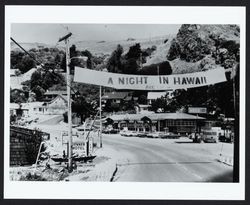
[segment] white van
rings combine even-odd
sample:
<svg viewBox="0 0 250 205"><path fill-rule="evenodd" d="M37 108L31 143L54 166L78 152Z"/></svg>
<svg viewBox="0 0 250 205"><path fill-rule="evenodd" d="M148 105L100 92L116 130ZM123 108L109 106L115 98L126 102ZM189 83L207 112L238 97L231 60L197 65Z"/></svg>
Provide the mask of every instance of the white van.
<svg viewBox="0 0 250 205"><path fill-rule="evenodd" d="M218 137L217 132L211 129L209 130L205 130L202 132L203 134L202 138L204 142L210 142L217 143L218 141Z"/></svg>

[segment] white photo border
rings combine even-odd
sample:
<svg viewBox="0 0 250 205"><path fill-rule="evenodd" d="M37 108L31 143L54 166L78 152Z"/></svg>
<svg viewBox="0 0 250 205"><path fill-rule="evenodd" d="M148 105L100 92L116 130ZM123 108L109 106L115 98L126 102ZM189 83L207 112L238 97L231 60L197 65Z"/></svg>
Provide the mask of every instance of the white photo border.
<svg viewBox="0 0 250 205"><path fill-rule="evenodd" d="M4 198L9 199L152 199L156 200L160 199L183 200L245 200L245 96L246 54L246 7L207 7L197 6L193 7L177 6L5 6L5 81L4 128ZM200 24L236 24L240 25L240 125L239 129L240 133L240 183L181 183L159 182L161 183L145 182L141 183L137 182L117 182L113 183L107 182L45 182L9 181L9 114L10 62L10 36L12 23L66 23L115 24L185 24L191 23Z"/></svg>

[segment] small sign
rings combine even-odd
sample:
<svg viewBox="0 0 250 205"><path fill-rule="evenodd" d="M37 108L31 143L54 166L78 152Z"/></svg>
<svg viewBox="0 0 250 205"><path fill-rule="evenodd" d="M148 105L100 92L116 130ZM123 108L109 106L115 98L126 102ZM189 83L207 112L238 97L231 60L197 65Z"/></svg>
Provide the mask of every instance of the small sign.
<svg viewBox="0 0 250 205"><path fill-rule="evenodd" d="M199 114L206 114L207 112L207 108L203 107L189 107L188 109L188 113Z"/></svg>
<svg viewBox="0 0 250 205"><path fill-rule="evenodd" d="M61 138L62 144L67 144L69 140L68 137L69 139L68 134L68 132L62 132L61 134ZM79 138L79 135L77 134L72 134L72 139L73 141Z"/></svg>
<svg viewBox="0 0 250 205"><path fill-rule="evenodd" d="M73 153L77 153L81 155L90 156L92 155L93 151L93 139L91 136L87 142L84 138L79 138L79 136L74 134L73 136L72 134L72 145ZM62 145L67 145L68 143L68 134L67 132L63 132L61 133L62 139Z"/></svg>

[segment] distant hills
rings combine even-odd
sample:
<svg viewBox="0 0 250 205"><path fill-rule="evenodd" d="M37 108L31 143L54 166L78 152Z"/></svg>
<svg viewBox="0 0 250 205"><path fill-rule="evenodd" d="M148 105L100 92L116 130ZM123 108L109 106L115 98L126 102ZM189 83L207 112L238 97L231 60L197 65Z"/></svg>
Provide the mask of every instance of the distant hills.
<svg viewBox="0 0 250 205"><path fill-rule="evenodd" d="M73 41L70 43L76 45L77 50L89 50L92 54L97 55L102 55L111 54L116 48L118 44L122 45L124 52L127 52L130 46L134 45L135 43L139 43L141 44L141 48L145 48L152 47L153 45L157 46L161 44L167 39L170 37L167 34L166 36L152 37L153 38L143 39L139 39L129 38L124 40L118 41L106 41L102 40L96 41L79 41L73 42ZM37 49L42 48L47 48L45 47L52 48L56 46L54 45L42 43L20 43L20 45L24 47L27 51L33 48ZM19 50L18 46L11 42L11 50ZM63 45L58 45L57 48L62 49L64 49Z"/></svg>
<svg viewBox="0 0 250 205"><path fill-rule="evenodd" d="M106 41L102 40L96 41L80 41L72 42L70 43L76 45L76 49L81 51L88 50L94 55L98 56L109 55L115 50L119 43L123 48L125 54L133 44L140 43L142 50L156 45L156 49L147 59L143 66L148 66L153 64L157 64L168 61L172 68L173 73L184 73L200 71L214 68L220 66L227 68L233 68L238 64L239 60L240 27L236 25L209 25L187 24L183 24L180 28L177 34L161 36L145 39L136 39L131 37L120 41ZM33 48L37 49L46 47L51 48L56 46L42 43L20 43L25 49L29 50ZM19 49L12 41L11 43L11 50ZM56 47L64 50L63 44Z"/></svg>

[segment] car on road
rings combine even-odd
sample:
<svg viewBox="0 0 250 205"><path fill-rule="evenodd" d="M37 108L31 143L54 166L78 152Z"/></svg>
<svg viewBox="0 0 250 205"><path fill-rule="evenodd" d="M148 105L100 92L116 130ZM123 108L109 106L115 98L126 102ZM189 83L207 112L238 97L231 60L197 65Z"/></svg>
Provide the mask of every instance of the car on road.
<svg viewBox="0 0 250 205"><path fill-rule="evenodd" d="M148 138L160 138L161 133L159 132L151 132L146 135Z"/></svg>
<svg viewBox="0 0 250 205"><path fill-rule="evenodd" d="M122 130L121 132L120 130L120 135L123 136L132 137L133 136L137 136L137 132L135 131L126 130Z"/></svg>
<svg viewBox="0 0 250 205"><path fill-rule="evenodd" d="M107 134L115 134L119 133L119 130L117 129L106 129L102 130L102 133Z"/></svg>
<svg viewBox="0 0 250 205"><path fill-rule="evenodd" d="M162 138L172 139L176 139L180 138L180 135L172 132L167 132L166 134L165 132Z"/></svg>
<svg viewBox="0 0 250 205"><path fill-rule="evenodd" d="M146 136L150 133L148 132L137 132L137 137L148 137Z"/></svg>
<svg viewBox="0 0 250 205"><path fill-rule="evenodd" d="M203 131L203 135L202 138L204 142L206 142L217 143L218 141L218 139L217 132L216 132L212 130L205 130L207 131Z"/></svg>

